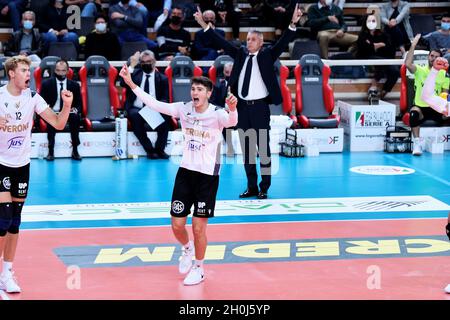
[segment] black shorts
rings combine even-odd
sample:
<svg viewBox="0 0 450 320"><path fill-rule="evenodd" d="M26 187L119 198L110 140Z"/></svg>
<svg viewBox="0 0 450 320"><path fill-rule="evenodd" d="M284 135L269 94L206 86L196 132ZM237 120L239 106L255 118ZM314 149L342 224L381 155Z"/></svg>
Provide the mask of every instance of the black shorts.
<svg viewBox="0 0 450 320"><path fill-rule="evenodd" d="M17 198L21 198L25 199L27 197L29 182L30 163L22 167L14 168L4 166L0 164L0 192L10 192L11 196Z"/></svg>
<svg viewBox="0 0 450 320"><path fill-rule="evenodd" d="M442 124L443 121L444 123L444 117L443 115L432 108L430 107L419 107L420 111L421 110L423 117L424 118L419 121L420 124L424 123L427 120L432 120L438 123L438 124Z"/></svg>
<svg viewBox="0 0 450 320"><path fill-rule="evenodd" d="M219 180L219 175L212 176L180 167L177 174L173 191L170 215L174 217L185 217L189 215L192 205L194 205L194 209L193 216L198 217L209 218L214 216L214 212Z"/></svg>

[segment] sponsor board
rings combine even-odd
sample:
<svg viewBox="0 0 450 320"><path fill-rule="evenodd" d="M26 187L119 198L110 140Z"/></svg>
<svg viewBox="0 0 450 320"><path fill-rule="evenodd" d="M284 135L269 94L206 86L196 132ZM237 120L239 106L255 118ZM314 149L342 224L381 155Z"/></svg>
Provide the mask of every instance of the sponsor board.
<svg viewBox="0 0 450 320"><path fill-rule="evenodd" d="M81 156L86 157L99 157L112 156L116 155L116 149L117 141L115 132L80 132L80 145L78 149ZM343 146L343 131L340 127L336 129L297 129L299 142L304 143L310 140L317 144L320 152L342 152ZM169 132L167 144L165 151L168 155L177 156L182 155L185 143L182 131L180 130ZM72 151L72 145L70 133L66 132L56 133L55 142L55 157L71 157ZM48 153L48 142L46 133L33 133L31 144L32 145L31 158L38 158L40 148L45 155ZM145 156L146 154L143 148L133 132L128 132L126 139L121 139L119 143L127 142L128 155L134 155ZM275 128L270 131L270 141L271 153L276 154L280 153L280 142L284 142L285 138L285 129ZM234 130L231 137L234 150L236 154L242 154L238 132ZM147 135L153 144L156 144L157 132L148 132ZM225 142L221 150L222 153L226 153Z"/></svg>
<svg viewBox="0 0 450 320"><path fill-rule="evenodd" d="M208 244L204 259L210 264L245 263L296 261L341 260L385 258L413 258L417 257L450 256L450 244L444 235L433 235L429 236L420 236L377 238L299 239L241 242L213 242ZM94 246L60 247L53 250L54 254L67 266L76 265L82 268L119 267L152 266L177 265L181 252L179 244L156 244L110 245Z"/></svg>
<svg viewBox="0 0 450 320"><path fill-rule="evenodd" d="M332 198L279 199L269 200L243 200L217 201L215 211L215 217L246 216L256 215L261 216L299 215L307 215L333 213L335 214L354 213L358 214L384 212L384 213L397 212L450 211L450 206L430 196L418 196L366 197ZM22 222L57 221L79 221L125 219L157 219L169 217L171 202L150 202L146 203L120 203L98 204L58 205L28 205L23 208Z"/></svg>
<svg viewBox="0 0 450 320"><path fill-rule="evenodd" d="M340 126L344 129L344 146L351 151L384 151L384 142L387 126L395 126L396 105L381 101L379 105L354 105L338 100L338 106L339 114L341 118L341 122Z"/></svg>

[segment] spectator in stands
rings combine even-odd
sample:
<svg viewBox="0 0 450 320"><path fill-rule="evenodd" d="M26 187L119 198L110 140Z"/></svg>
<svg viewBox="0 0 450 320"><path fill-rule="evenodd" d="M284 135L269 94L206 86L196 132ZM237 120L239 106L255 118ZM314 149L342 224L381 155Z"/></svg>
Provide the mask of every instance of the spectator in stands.
<svg viewBox="0 0 450 320"><path fill-rule="evenodd" d="M193 15L196 11L197 9L197 5L195 0L172 0L172 8L177 7L182 9L184 13L184 19L187 20L191 20L193 19Z"/></svg>
<svg viewBox="0 0 450 320"><path fill-rule="evenodd" d="M140 30L143 35L147 37L147 32L149 12L147 8L147 4L153 2L153 0L143 0L139 2L135 0L129 0L129 1L128 5L137 8L142 15L143 21L142 26ZM121 0L110 0L109 2L110 6L118 4Z"/></svg>
<svg viewBox="0 0 450 320"><path fill-rule="evenodd" d="M69 66L67 61L62 59L55 63L55 67L54 76L43 81L40 94L53 110L53 111L57 113L61 112L63 104L61 97L61 90L70 90L73 94L73 101L71 110L68 121L69 125L72 143L72 159L77 160L81 160L81 157L78 152L78 146L80 143L79 134L79 130L82 107L82 102L79 83L78 83L67 78L67 74L69 70ZM57 130L53 126L47 125L48 144L49 152L45 160L54 161L54 155L55 137Z"/></svg>
<svg viewBox="0 0 450 320"><path fill-rule="evenodd" d="M21 17L22 12L24 12L27 4L28 4L28 1L24 0L0 0L0 12L2 16L4 16L9 15L10 17L11 24L13 28L13 31L17 31L20 29Z"/></svg>
<svg viewBox="0 0 450 320"><path fill-rule="evenodd" d="M406 1L395 0L391 0L381 6L380 11L382 24L386 26L385 31L391 36L392 42L396 49L399 48L403 55L410 45L410 41L413 37L413 33L409 21L410 4Z"/></svg>
<svg viewBox="0 0 450 320"><path fill-rule="evenodd" d="M10 38L7 44L5 55L10 56L23 55L28 57L31 61L40 63L41 59L40 57L42 53L42 37L37 28L34 28L35 22L35 13L31 11L27 11L22 14L22 29L19 30L12 33Z"/></svg>
<svg viewBox="0 0 450 320"><path fill-rule="evenodd" d="M146 35L142 34L142 29L144 25L144 18L140 10L135 6L131 6L129 0L123 0L116 4L110 7L109 12L111 31L117 35L122 46L124 42L131 42L142 41L146 42L148 50L156 50L157 46L156 42L149 39Z"/></svg>
<svg viewBox="0 0 450 320"><path fill-rule="evenodd" d="M155 32L156 32L169 15L170 9L172 6L172 0L148 0L146 5L148 10L148 15L149 19L148 24L149 26L153 26ZM159 22L157 26L156 24L157 20Z"/></svg>
<svg viewBox="0 0 450 320"><path fill-rule="evenodd" d="M136 96L121 77L121 86L126 88L126 97L125 108L127 113L127 117L131 123L132 129L135 135L143 147L147 154L147 158L152 159L167 159L170 157L164 151L167 141L171 121L171 117L161 113L164 120L157 128L152 128L157 134L157 139L154 147L147 136L145 126L146 122L139 112L145 106L141 100L136 98ZM147 50L140 53L138 52L130 58L130 64L128 68L130 74L133 81L146 92L159 101L164 102L169 102L169 89L168 80L166 76L156 70L156 59L154 54L151 50Z"/></svg>
<svg viewBox="0 0 450 320"><path fill-rule="evenodd" d="M385 32L381 28L379 17L374 14L364 16L361 30L358 36L357 45L355 56L359 59L395 59L395 49L391 43L390 36ZM392 90L400 75L398 66L390 65L385 66L375 66L375 74L370 88L369 89L369 97L374 95L378 97L378 83L383 76L385 75L387 79L383 86L380 97L381 99Z"/></svg>
<svg viewBox="0 0 450 320"><path fill-rule="evenodd" d="M442 16L441 21L441 28L438 30L430 33L423 37L428 41L429 48L436 48L443 49L446 53L450 53L450 13L447 13Z"/></svg>
<svg viewBox="0 0 450 320"><path fill-rule="evenodd" d="M275 38L278 39L286 28L286 22L292 16L291 0L265 0L264 10L266 17L270 17L269 23L275 27Z"/></svg>
<svg viewBox="0 0 450 320"><path fill-rule="evenodd" d="M190 51L191 37L189 32L182 27L182 25L184 18L184 10L180 7L173 7L170 14L170 21L169 25L163 26L158 30L157 35L157 40L159 48L159 54L160 58L167 61L171 61L175 55L190 55Z"/></svg>
<svg viewBox="0 0 450 320"><path fill-rule="evenodd" d="M107 25L106 18L102 15L96 16L95 25L95 30L86 36L85 49L85 54L86 58L92 55L97 55L104 56L107 60L111 61L120 60L121 56L120 44L118 39L116 35L108 30Z"/></svg>
<svg viewBox="0 0 450 320"><path fill-rule="evenodd" d="M80 7L81 11L81 17L94 17L98 14L97 13L101 11L101 0L65 0L65 4L68 6L72 5L76 5Z"/></svg>
<svg viewBox="0 0 450 320"><path fill-rule="evenodd" d="M233 0L200 0L199 3L201 11L204 12L207 10L211 10L215 12L216 16L216 25L219 27L232 27L233 39L239 40L239 30L240 26L239 22L240 18L240 13L236 11L235 5Z"/></svg>
<svg viewBox="0 0 450 320"><path fill-rule="evenodd" d="M412 131L414 145L412 154L418 156L422 154L422 142L420 138L420 125L425 121L431 119L441 124L444 120L442 115L430 107L427 103L422 100L422 92L425 81L433 65L435 59L442 56L440 49L431 49L428 56L428 65L423 67L419 65L415 65L413 62L415 48L421 36L419 33L413 40L405 58L405 65L410 72L414 74L414 81L415 93L414 104L410 110L410 120L409 120ZM446 77L445 70L440 70L436 78L435 91L438 96L442 92L448 92L449 88L449 78Z"/></svg>
<svg viewBox="0 0 450 320"><path fill-rule="evenodd" d="M332 0L319 0L318 3L310 6L308 12L308 19L307 26L311 27L312 31L317 32L317 37L319 44L322 58L328 59L328 50L329 44L335 44L346 47L351 47L357 40L357 36L352 34L347 33L347 27L344 21L342 9L332 3Z"/></svg>
<svg viewBox="0 0 450 320"><path fill-rule="evenodd" d="M202 60L214 60L223 53L223 49L217 46L210 38L206 36L204 30L198 30L195 34L192 53L193 55L193 59ZM223 37L225 37L225 31L215 28L215 24L216 18L214 11L210 10L203 11L203 19L206 23L210 23L212 28L219 34Z"/></svg>
<svg viewBox="0 0 450 320"><path fill-rule="evenodd" d="M226 62L223 67L223 78L219 79L219 84L215 85L212 93L211 100L212 104L222 108L226 108L225 102L230 88L229 83L232 70L233 66L233 62ZM227 145L227 156L234 156L234 151L232 141L232 132L236 127L232 127L230 128L224 128L222 133L224 140Z"/></svg>
<svg viewBox="0 0 450 320"><path fill-rule="evenodd" d="M43 34L44 46L44 51L46 55L50 44L54 42L72 42L78 50L79 41L78 43L78 36L76 33L68 31L67 23L69 15L67 13L67 7L64 5L63 0L50 0L49 6L45 12L45 19L42 19L41 22L40 29Z"/></svg>

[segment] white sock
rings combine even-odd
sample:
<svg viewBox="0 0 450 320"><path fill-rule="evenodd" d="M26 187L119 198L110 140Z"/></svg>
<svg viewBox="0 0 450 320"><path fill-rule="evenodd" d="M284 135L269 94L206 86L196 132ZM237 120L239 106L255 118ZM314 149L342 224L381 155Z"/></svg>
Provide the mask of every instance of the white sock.
<svg viewBox="0 0 450 320"><path fill-rule="evenodd" d="M195 260L195 265L199 268L203 268L203 263L204 259L200 260Z"/></svg>
<svg viewBox="0 0 450 320"><path fill-rule="evenodd" d="M13 263L11 262L9 262L3 261L3 269L2 274L7 274L11 272Z"/></svg>

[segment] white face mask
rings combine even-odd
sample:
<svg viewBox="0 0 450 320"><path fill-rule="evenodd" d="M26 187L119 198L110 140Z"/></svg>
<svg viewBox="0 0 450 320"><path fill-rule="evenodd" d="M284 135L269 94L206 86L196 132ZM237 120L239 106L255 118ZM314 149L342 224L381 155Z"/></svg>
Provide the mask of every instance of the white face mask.
<svg viewBox="0 0 450 320"><path fill-rule="evenodd" d="M326 0L325 2L326 6L331 6L333 2L333 0Z"/></svg>
<svg viewBox="0 0 450 320"><path fill-rule="evenodd" d="M377 23L375 23L377 22L367 21L366 25L368 29L372 31L376 29L377 27Z"/></svg>
<svg viewBox="0 0 450 320"><path fill-rule="evenodd" d="M98 23L94 25L96 26L95 27L98 32L105 32L106 28L106 23Z"/></svg>

